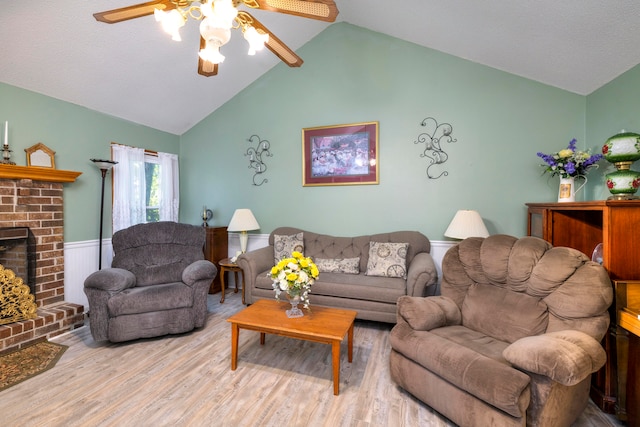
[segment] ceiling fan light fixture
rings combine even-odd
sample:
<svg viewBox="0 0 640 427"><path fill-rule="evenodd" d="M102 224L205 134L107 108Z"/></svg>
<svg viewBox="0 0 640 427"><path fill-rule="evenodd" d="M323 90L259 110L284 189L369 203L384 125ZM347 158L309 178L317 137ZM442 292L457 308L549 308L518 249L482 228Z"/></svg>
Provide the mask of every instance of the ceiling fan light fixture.
<svg viewBox="0 0 640 427"><path fill-rule="evenodd" d="M158 9L154 9L154 16L157 22L160 22L164 31L168 34L172 36L172 40L177 41L181 41L181 37L179 33L179 29L183 27L186 23L186 19L181 13L174 9L168 12Z"/></svg>
<svg viewBox="0 0 640 427"><path fill-rule="evenodd" d="M213 5L211 18L214 20L214 24L223 28L231 29L234 21L238 14L238 10L234 6L232 0L214 0Z"/></svg>
<svg viewBox="0 0 640 427"><path fill-rule="evenodd" d="M227 28L216 26L210 18L205 18L201 21L199 29L200 34L205 41L210 42L214 42L220 47L226 44L230 40L231 34L231 30Z"/></svg>
<svg viewBox="0 0 640 427"><path fill-rule="evenodd" d="M225 56L221 54L219 50L220 46L215 42L207 42L206 47L199 51L199 57L204 61L209 62L213 64L218 64L224 62Z"/></svg>
<svg viewBox="0 0 640 427"><path fill-rule="evenodd" d="M249 48L248 55L255 55L256 52L264 49L264 45L268 42L269 38L269 34L261 34L252 26L248 26L244 31L244 36L245 40L249 43Z"/></svg>

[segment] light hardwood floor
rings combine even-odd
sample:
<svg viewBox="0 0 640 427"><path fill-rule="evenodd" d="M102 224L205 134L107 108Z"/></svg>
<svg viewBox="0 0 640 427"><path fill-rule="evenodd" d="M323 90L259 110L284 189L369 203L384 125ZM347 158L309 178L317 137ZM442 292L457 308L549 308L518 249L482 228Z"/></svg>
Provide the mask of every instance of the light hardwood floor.
<svg viewBox="0 0 640 427"><path fill-rule="evenodd" d="M326 345L268 335L265 346L259 346L259 333L243 330L240 334L238 369L230 371L230 325L225 319L241 309L240 294L229 293L224 304L219 303L219 295L209 295L209 319L205 328L188 334L116 344L94 342L86 326L52 340L70 347L53 369L0 393L0 425L7 427L44 426L350 426L452 426L454 425L396 386L390 379L388 365L389 346L388 339L389 325L357 321L354 333L353 363L346 361L346 339L342 346L340 395L334 397L331 376L331 347ZM575 426L620 426L614 418L601 413L591 403Z"/></svg>

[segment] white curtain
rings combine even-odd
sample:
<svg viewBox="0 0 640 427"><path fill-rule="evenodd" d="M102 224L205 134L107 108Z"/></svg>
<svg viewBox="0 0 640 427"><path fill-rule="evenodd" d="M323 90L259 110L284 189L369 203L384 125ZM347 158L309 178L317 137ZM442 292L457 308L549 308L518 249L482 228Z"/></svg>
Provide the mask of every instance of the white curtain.
<svg viewBox="0 0 640 427"><path fill-rule="evenodd" d="M146 202L145 197L146 193L145 172L145 153L144 149L112 144L113 160L119 162L114 166L113 175L114 183L113 214L113 234L117 231L139 223L146 223Z"/></svg>
<svg viewBox="0 0 640 427"><path fill-rule="evenodd" d="M178 156L174 154L158 152L158 157L160 168L160 175L159 180L160 194L159 217L160 221L178 221L179 205L179 175Z"/></svg>

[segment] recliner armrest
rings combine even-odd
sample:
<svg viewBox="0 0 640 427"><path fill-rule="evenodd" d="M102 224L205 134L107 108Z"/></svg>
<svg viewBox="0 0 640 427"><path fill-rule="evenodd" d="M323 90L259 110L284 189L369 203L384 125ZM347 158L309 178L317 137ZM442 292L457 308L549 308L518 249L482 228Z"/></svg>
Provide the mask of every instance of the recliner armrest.
<svg viewBox="0 0 640 427"><path fill-rule="evenodd" d="M442 296L424 297L417 297L403 296L397 299L397 312L398 322L405 321L413 330L428 331L436 328L453 325L459 325L462 321L461 313L458 307L452 299Z"/></svg>
<svg viewBox="0 0 640 427"><path fill-rule="evenodd" d="M606 360L606 354L600 343L590 336L580 331L574 330L563 330L519 339L507 347L503 352L505 359L518 368L531 372L546 376L557 382L567 386L578 384L588 376L602 367Z"/></svg>
<svg viewBox="0 0 640 427"><path fill-rule="evenodd" d="M106 268L108 269L99 270L93 273L86 278L84 284L84 288L92 288L112 292L118 292L127 288L135 287L136 283L136 278L134 274L127 270L119 268Z"/></svg>
<svg viewBox="0 0 640 427"><path fill-rule="evenodd" d="M191 286L201 280L212 280L216 277L217 273L217 269L215 265L211 262L207 260L199 260L192 263L183 270L182 275L182 280L186 285Z"/></svg>

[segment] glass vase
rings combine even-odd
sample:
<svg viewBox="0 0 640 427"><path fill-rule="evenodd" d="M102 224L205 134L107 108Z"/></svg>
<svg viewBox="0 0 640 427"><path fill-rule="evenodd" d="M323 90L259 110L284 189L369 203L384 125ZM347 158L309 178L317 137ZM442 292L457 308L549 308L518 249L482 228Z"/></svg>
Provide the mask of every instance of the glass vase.
<svg viewBox="0 0 640 427"><path fill-rule="evenodd" d="M297 318L305 316L302 311L298 306L301 300L300 294L287 294L289 301L291 305L291 309L285 311L288 318Z"/></svg>

